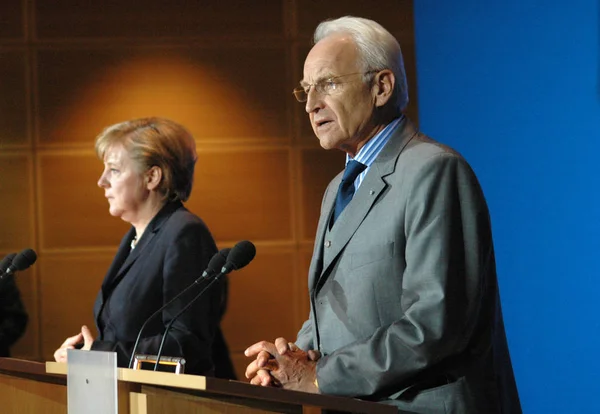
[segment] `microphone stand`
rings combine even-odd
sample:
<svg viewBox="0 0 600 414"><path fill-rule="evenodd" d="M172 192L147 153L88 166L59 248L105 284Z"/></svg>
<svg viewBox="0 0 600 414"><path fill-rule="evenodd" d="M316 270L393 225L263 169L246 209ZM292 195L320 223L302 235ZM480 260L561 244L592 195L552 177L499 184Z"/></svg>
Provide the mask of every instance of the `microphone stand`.
<svg viewBox="0 0 600 414"><path fill-rule="evenodd" d="M203 276L196 280L182 291L162 306L149 317L146 320L141 327L139 331L133 348L128 366L128 368L132 369L135 355L139 342L141 338L141 335L147 324L151 320L158 314L163 311L166 307L175 301L192 288L200 284L201 282L207 279ZM202 292L204 292L205 288Z"/></svg>
<svg viewBox="0 0 600 414"><path fill-rule="evenodd" d="M164 344L166 340L168 332L177 318L187 311L192 304L198 299L218 280L227 273L219 272L193 299L171 319L164 332L161 341L156 358L155 366L154 367L154 371L157 371Z"/></svg>

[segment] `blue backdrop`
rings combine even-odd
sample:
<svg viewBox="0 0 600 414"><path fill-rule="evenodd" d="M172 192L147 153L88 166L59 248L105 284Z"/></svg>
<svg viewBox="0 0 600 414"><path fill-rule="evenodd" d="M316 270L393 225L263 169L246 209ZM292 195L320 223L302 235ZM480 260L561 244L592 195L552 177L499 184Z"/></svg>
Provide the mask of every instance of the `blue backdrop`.
<svg viewBox="0 0 600 414"><path fill-rule="evenodd" d="M524 413L600 413L600 264L600 161L599 14L598 0L545 1L523 0L486 1L472 0L417 0L414 2L420 127L425 133L455 148L468 159L481 181L491 210L504 315Z"/></svg>

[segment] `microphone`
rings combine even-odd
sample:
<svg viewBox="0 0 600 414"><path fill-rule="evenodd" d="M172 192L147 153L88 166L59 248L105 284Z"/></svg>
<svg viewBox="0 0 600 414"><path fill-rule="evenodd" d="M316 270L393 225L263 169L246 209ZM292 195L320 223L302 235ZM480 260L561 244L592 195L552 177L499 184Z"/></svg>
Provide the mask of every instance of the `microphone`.
<svg viewBox="0 0 600 414"><path fill-rule="evenodd" d="M10 255L7 256L3 261L12 256L12 263L5 269L0 277L1 278L11 274L14 274L15 272L24 270L30 267L37 259L37 255L34 250L29 248L23 250L14 256Z"/></svg>
<svg viewBox="0 0 600 414"><path fill-rule="evenodd" d="M210 278L216 275L225 264L228 256L232 248L225 248L222 249L210 259L206 270L202 274L202 278Z"/></svg>
<svg viewBox="0 0 600 414"><path fill-rule="evenodd" d="M7 270L11 264L13 260L16 255L16 253L11 253L6 256L0 261L0 274L4 274Z"/></svg>
<svg viewBox="0 0 600 414"><path fill-rule="evenodd" d="M239 242L232 248L230 253L225 264L221 270L221 274L227 274L234 270L238 270L244 267L252 261L256 253L256 249L253 243L249 241L245 240Z"/></svg>
<svg viewBox="0 0 600 414"><path fill-rule="evenodd" d="M202 273L203 274L182 291L162 306L149 317L148 317L139 330L132 352L129 363L128 368L132 368L136 350L140 341L142 333L149 321L150 321L164 310L168 306L192 288L216 274L226 261L227 256L231 249L225 248L216 253L210 260L206 270Z"/></svg>
<svg viewBox="0 0 600 414"><path fill-rule="evenodd" d="M233 270L238 270L249 264L254 258L256 253L256 249L253 243L249 241L240 241L230 250L225 263L218 274L212 278L208 285L203 288L190 302L173 317L167 326L163 335L156 358L156 362L154 367L154 371L157 371L164 344L166 340L168 331L169 331L176 319L189 309L192 304L197 300L218 280L223 276L229 273Z"/></svg>

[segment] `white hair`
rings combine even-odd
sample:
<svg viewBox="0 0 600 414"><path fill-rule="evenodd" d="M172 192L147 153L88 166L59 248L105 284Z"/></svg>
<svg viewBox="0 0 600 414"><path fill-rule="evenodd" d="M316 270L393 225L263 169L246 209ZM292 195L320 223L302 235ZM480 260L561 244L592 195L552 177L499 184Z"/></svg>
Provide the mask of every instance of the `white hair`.
<svg viewBox="0 0 600 414"><path fill-rule="evenodd" d="M314 33L314 44L327 37L339 33L348 34L354 41L358 49L363 71L390 69L395 77L395 88L394 92L397 108L400 112L408 105L408 90L401 48L394 36L378 23L368 19L350 16L346 16L337 19L324 21L319 24Z"/></svg>

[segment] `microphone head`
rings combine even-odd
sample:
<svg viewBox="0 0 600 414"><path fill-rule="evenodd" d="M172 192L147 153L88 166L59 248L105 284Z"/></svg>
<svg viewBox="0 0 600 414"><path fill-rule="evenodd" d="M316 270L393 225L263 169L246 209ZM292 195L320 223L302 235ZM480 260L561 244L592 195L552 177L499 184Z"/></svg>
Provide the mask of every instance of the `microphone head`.
<svg viewBox="0 0 600 414"><path fill-rule="evenodd" d="M226 274L234 270L238 270L244 267L252 261L255 256L256 252L256 248L252 242L246 240L238 242L231 250L227 258L226 263L221 270L221 273Z"/></svg>
<svg viewBox="0 0 600 414"><path fill-rule="evenodd" d="M37 255L34 250L30 249L24 249L15 256L10 267L13 271L20 271L24 270L28 268L33 264L34 264L37 259Z"/></svg>
<svg viewBox="0 0 600 414"><path fill-rule="evenodd" d="M11 253L6 256L0 261L0 274L1 274L5 273L13 261L15 257L18 254L14 253Z"/></svg>
<svg viewBox="0 0 600 414"><path fill-rule="evenodd" d="M218 252L211 258L209 262L206 270L202 273L202 278L207 278L211 277L220 272L221 268L225 265L228 254L231 249L229 248L224 248Z"/></svg>
<svg viewBox="0 0 600 414"><path fill-rule="evenodd" d="M230 248L223 248L217 253L220 255L226 260L229 254L232 249Z"/></svg>

